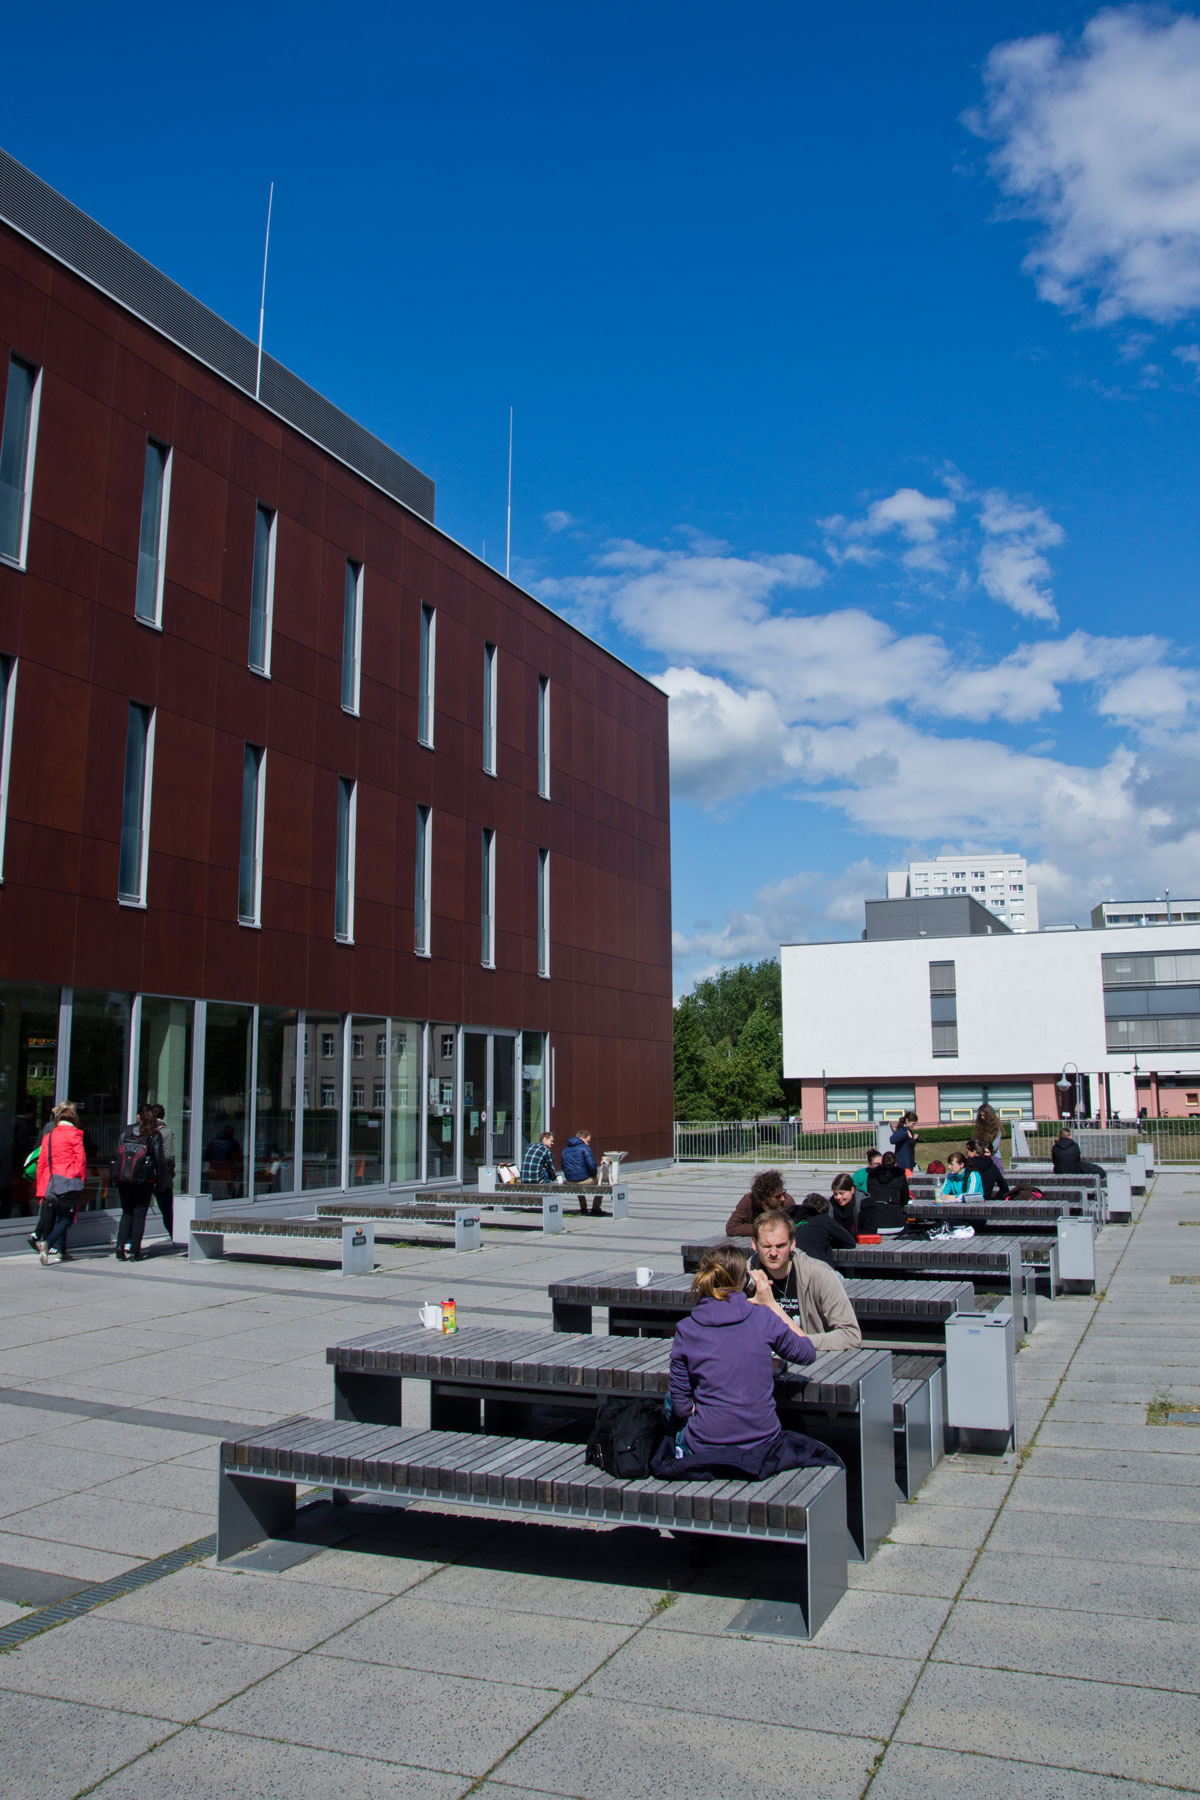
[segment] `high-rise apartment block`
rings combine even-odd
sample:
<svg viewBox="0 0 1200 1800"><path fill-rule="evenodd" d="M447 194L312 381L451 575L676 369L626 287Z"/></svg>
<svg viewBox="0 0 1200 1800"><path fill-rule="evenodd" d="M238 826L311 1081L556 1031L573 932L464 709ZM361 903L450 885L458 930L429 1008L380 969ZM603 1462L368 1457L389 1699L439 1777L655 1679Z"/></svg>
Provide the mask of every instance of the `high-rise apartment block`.
<svg viewBox="0 0 1200 1800"><path fill-rule="evenodd" d="M1026 858L1012 854L963 852L910 863L907 869L887 872L887 899L926 898L950 895L968 895L1017 933L1039 930L1037 888L1028 881Z"/></svg>

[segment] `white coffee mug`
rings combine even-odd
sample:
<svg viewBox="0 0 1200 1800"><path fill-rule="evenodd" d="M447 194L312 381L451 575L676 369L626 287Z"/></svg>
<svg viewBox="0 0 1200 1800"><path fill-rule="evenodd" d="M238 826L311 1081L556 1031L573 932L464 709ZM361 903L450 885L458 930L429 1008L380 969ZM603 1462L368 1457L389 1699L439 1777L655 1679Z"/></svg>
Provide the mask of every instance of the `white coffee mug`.
<svg viewBox="0 0 1200 1800"><path fill-rule="evenodd" d="M443 1326L443 1309L441 1303L425 1303L419 1310L419 1315L422 1325L429 1329L434 1329L440 1332Z"/></svg>
<svg viewBox="0 0 1200 1800"><path fill-rule="evenodd" d="M652 1279L654 1274L653 1269L647 1266L638 1266L635 1271L636 1282L639 1287L644 1287L648 1285Z"/></svg>

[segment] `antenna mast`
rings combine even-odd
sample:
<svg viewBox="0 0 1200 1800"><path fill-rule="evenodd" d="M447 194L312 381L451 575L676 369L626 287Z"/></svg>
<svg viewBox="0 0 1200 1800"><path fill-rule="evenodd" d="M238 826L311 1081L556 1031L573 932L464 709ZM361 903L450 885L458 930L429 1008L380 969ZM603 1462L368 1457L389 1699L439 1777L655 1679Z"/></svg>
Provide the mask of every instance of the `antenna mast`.
<svg viewBox="0 0 1200 1800"><path fill-rule="evenodd" d="M273 180L270 185L264 254L257 357L255 395L256 401L260 396L265 308L265 294L267 274L267 262L269 247L269 237L274 185Z"/></svg>
<svg viewBox="0 0 1200 1800"><path fill-rule="evenodd" d="M511 499L512 477L513 423L513 410L510 405L510 422L508 468L507 511L506 540L506 562L505 573L508 580L510 571L511 533Z"/></svg>

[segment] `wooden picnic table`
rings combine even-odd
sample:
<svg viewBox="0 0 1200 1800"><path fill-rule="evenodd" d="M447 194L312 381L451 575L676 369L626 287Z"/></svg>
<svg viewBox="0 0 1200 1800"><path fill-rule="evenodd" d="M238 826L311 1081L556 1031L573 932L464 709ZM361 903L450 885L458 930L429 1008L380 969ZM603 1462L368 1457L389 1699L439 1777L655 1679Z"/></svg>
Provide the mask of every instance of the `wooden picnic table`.
<svg viewBox="0 0 1200 1800"><path fill-rule="evenodd" d="M554 1425L553 1415L575 1415L578 1431L584 1434L600 1398L614 1394L667 1395L670 1342L472 1327L444 1336L419 1326L384 1329L330 1346L325 1355L334 1370L334 1417L372 1424L402 1424L402 1379L429 1381L431 1429L533 1436L533 1425ZM783 1423L831 1445L846 1463L848 1525L858 1553L866 1558L890 1530L895 1517L895 1456L892 1362L887 1351L865 1350L822 1354L807 1368L781 1364L775 1391Z"/></svg>

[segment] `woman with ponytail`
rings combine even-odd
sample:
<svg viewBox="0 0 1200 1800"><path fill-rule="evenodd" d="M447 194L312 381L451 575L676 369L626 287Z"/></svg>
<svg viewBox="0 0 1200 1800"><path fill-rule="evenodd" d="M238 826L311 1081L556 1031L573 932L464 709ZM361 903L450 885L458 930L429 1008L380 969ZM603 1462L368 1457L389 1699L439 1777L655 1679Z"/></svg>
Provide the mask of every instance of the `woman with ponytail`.
<svg viewBox="0 0 1200 1800"><path fill-rule="evenodd" d="M811 1341L791 1326L773 1298L770 1281L762 1270L748 1277L746 1255L730 1243L706 1251L692 1284L693 1311L677 1325L670 1358L670 1413L677 1436L666 1438L652 1462L652 1472L661 1477L693 1478L715 1470L731 1470L758 1478L787 1468L839 1462L833 1452L807 1438L781 1429L774 1397L773 1354L793 1363L810 1364L817 1356Z"/></svg>

